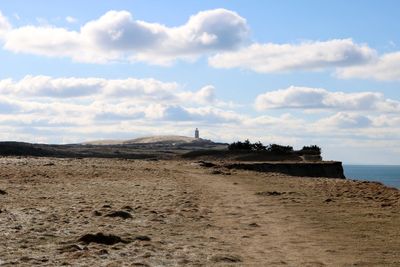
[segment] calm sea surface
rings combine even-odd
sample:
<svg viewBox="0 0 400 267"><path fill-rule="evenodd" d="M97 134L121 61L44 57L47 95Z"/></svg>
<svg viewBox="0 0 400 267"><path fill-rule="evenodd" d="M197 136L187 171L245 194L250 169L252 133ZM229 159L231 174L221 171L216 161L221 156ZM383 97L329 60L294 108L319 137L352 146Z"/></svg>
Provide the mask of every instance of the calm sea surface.
<svg viewBox="0 0 400 267"><path fill-rule="evenodd" d="M382 182L384 184L392 187L396 187L400 189L400 165L345 165L344 163L343 167L346 178L351 179L374 181Z"/></svg>

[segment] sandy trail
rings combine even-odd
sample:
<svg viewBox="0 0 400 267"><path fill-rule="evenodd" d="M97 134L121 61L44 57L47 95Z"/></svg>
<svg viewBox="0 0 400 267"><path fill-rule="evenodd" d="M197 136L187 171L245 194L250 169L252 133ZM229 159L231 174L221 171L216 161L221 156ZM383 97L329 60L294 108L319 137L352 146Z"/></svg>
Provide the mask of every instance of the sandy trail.
<svg viewBox="0 0 400 267"><path fill-rule="evenodd" d="M288 177L280 174L267 174L245 171L231 171L224 169L203 168L194 163L182 161L153 161L102 159L1 158L0 187L5 193L0 195L0 237L3 241L0 245L0 265L85 266L356 266L400 266L400 192L376 184L330 179ZM79 242L81 236L97 233L116 236L123 241L109 244ZM115 213L129 214L132 218L110 217Z"/></svg>

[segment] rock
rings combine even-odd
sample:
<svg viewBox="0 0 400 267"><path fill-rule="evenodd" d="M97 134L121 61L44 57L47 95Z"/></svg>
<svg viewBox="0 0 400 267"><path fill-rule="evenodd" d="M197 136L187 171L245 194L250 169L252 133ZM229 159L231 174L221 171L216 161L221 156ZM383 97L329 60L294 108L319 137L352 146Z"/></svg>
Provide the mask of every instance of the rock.
<svg viewBox="0 0 400 267"><path fill-rule="evenodd" d="M129 219L133 218L131 214L129 212L123 211L115 211L110 213L104 216L109 217L119 217L125 219Z"/></svg>
<svg viewBox="0 0 400 267"><path fill-rule="evenodd" d="M249 226L252 227L258 227L260 226L256 223L250 223Z"/></svg>
<svg viewBox="0 0 400 267"><path fill-rule="evenodd" d="M216 166L214 163L202 161L198 161L198 164L203 167L207 167L207 168Z"/></svg>
<svg viewBox="0 0 400 267"><path fill-rule="evenodd" d="M106 204L101 207L105 208L111 208L111 205L107 204Z"/></svg>
<svg viewBox="0 0 400 267"><path fill-rule="evenodd" d="M95 210L94 212L93 210L93 215L96 216L102 216L102 213L99 211Z"/></svg>
<svg viewBox="0 0 400 267"><path fill-rule="evenodd" d="M129 242L125 240L118 236L110 234L107 235L102 233L99 233L95 234L86 234L79 238L78 241L86 244L95 243L109 245L113 245L117 243L127 243Z"/></svg>
<svg viewBox="0 0 400 267"><path fill-rule="evenodd" d="M8 193L5 191L0 189L0 195L4 195Z"/></svg>
<svg viewBox="0 0 400 267"><path fill-rule="evenodd" d="M231 255L215 255L211 257L211 260L215 262L219 262L232 263L242 262L242 260L239 256Z"/></svg>
<svg viewBox="0 0 400 267"><path fill-rule="evenodd" d="M147 236L143 235L139 235L135 237L134 240L145 241L151 241L151 238Z"/></svg>
<svg viewBox="0 0 400 267"><path fill-rule="evenodd" d="M88 249L87 248L83 246L75 244L70 244L72 245L68 245L60 248L57 250L61 252L59 253L74 252L84 250Z"/></svg>
<svg viewBox="0 0 400 267"><path fill-rule="evenodd" d="M334 201L330 198L329 198L324 201L327 203Z"/></svg>
<svg viewBox="0 0 400 267"><path fill-rule="evenodd" d="M108 250L104 249L100 249L97 253L99 255L108 255L109 254Z"/></svg>
<svg viewBox="0 0 400 267"><path fill-rule="evenodd" d="M214 170L210 173L215 175L222 174L222 172L218 170Z"/></svg>
<svg viewBox="0 0 400 267"><path fill-rule="evenodd" d="M122 210L133 211L134 209L130 206L127 205L127 206L122 207Z"/></svg>
<svg viewBox="0 0 400 267"><path fill-rule="evenodd" d="M148 267L151 266L145 263L137 262L136 262L132 264L134 265L132 266L137 266Z"/></svg>

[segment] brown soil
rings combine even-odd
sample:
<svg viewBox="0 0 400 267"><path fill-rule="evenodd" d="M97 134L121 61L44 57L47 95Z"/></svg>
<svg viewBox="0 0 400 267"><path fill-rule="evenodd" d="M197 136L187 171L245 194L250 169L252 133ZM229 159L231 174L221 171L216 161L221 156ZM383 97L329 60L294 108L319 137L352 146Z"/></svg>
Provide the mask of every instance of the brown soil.
<svg viewBox="0 0 400 267"><path fill-rule="evenodd" d="M290 177L281 174L209 168L187 161L161 161L98 159L8 158L0 158L0 189L5 193L0 195L0 265L30 266L34 265L53 266L67 265L78 266L400 266L400 190L385 187L379 184L336 179Z"/></svg>

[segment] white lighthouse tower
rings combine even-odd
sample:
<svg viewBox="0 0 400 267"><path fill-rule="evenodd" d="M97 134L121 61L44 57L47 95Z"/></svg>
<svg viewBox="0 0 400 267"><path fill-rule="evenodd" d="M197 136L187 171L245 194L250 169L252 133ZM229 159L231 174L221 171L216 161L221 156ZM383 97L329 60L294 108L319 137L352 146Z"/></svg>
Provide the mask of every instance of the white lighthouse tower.
<svg viewBox="0 0 400 267"><path fill-rule="evenodd" d="M195 130L195 138L198 139L199 139L199 131L197 127Z"/></svg>

